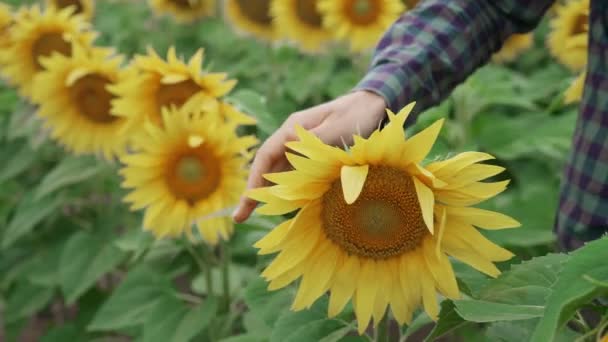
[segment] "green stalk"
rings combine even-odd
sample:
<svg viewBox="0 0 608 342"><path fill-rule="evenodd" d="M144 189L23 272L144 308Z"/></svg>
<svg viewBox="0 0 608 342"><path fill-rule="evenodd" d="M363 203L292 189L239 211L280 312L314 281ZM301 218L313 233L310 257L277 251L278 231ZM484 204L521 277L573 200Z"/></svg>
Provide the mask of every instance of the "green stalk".
<svg viewBox="0 0 608 342"><path fill-rule="evenodd" d="M388 342L389 340L389 335L390 321L388 313L387 312L376 328L375 335L375 341L378 342Z"/></svg>
<svg viewBox="0 0 608 342"><path fill-rule="evenodd" d="M222 256L221 264L222 282L223 294L224 308L226 312L230 312L230 280L229 273L230 261L231 257L229 248L228 244L224 241L222 241L221 246L221 258Z"/></svg>
<svg viewBox="0 0 608 342"><path fill-rule="evenodd" d="M208 297L213 297L213 284L211 270L211 263L200 255L193 247L189 241L186 241L185 245L187 250L194 260L198 267L200 271L204 274L206 283ZM201 245L203 249L206 249L205 245ZM204 250L202 254L206 254Z"/></svg>

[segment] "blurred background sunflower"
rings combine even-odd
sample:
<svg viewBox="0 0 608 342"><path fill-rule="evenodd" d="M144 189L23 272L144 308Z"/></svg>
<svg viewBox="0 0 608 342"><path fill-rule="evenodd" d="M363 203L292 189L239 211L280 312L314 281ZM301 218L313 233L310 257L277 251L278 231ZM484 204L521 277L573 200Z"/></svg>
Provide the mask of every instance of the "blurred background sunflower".
<svg viewBox="0 0 608 342"><path fill-rule="evenodd" d="M532 33L525 34L514 34L509 37L503 44L502 48L492 56L493 61L500 63L512 62L522 53L530 48L533 44L534 37Z"/></svg>
<svg viewBox="0 0 608 342"><path fill-rule="evenodd" d="M99 154L109 160L125 152L130 135L124 131L126 119L111 115L111 101L116 97L107 89L110 85L120 82L125 76L125 72L121 70L122 57L112 55L112 50L100 48L83 49L75 46L72 56L65 56L58 54L42 58L41 62L45 69L36 75L33 83L32 98L39 106L38 113L51 133L51 137L75 154Z"/></svg>
<svg viewBox="0 0 608 342"><path fill-rule="evenodd" d="M228 239L232 232L231 207L236 205L245 187L245 179L247 172L248 151L258 141L252 136L239 137L234 130L234 125L227 124L221 120L218 114L210 115L182 110L173 109L163 110L161 127L148 122L145 126L145 132L133 139L138 151L121 159L125 166L119 172L124 177L123 187L133 190L123 199L132 205L131 210L145 209L143 227L158 237L177 237L185 235L197 241L199 236L208 243L217 244L220 238Z"/></svg>
<svg viewBox="0 0 608 342"><path fill-rule="evenodd" d="M272 41L276 39L278 35L274 25L270 10L271 6L271 0L224 0L224 14L227 20L237 32L250 35L266 41Z"/></svg>
<svg viewBox="0 0 608 342"><path fill-rule="evenodd" d="M47 7L54 7L58 9L63 9L71 7L74 14L78 14L82 16L87 20L91 20L93 18L95 10L95 0L45 0Z"/></svg>
<svg viewBox="0 0 608 342"><path fill-rule="evenodd" d="M132 62L133 73L123 81L110 88L118 97L114 102L113 112L119 116L128 118L130 127L141 127L144 122L149 120L158 125L162 124L161 110L173 106L180 107L187 105L199 106L203 105L216 107L218 99L230 92L237 82L228 79L226 73L208 73L201 70L203 62L203 50L198 50L187 63L179 59L173 46L168 51L166 60L160 57L153 49L149 49L147 55L136 55Z"/></svg>
<svg viewBox="0 0 608 342"><path fill-rule="evenodd" d="M148 0L151 8L158 15L168 15L174 18L177 22L186 23L190 23L204 17L213 15L216 10L216 0Z"/></svg>
<svg viewBox="0 0 608 342"><path fill-rule="evenodd" d="M570 85L566 90L564 94L564 103L569 104L580 102L582 98L586 76L586 72L582 72L574 79Z"/></svg>
<svg viewBox="0 0 608 342"><path fill-rule="evenodd" d="M271 4L271 12L276 28L280 35L292 41L303 50L309 52L319 52L325 47L332 38L332 32L322 25L322 17L317 7L319 0L273 0Z"/></svg>
<svg viewBox="0 0 608 342"><path fill-rule="evenodd" d="M369 49L375 46L382 35L401 14L406 8L400 0L319 0L318 7L323 16L323 25L334 34L335 39L346 41L350 44L351 50L356 52Z"/></svg>
<svg viewBox="0 0 608 342"><path fill-rule="evenodd" d="M572 0L556 6L554 18L550 21L551 30L548 36L547 43L551 54L561 63L574 71L579 71L587 64L587 51L589 26L589 0Z"/></svg>
<svg viewBox="0 0 608 342"><path fill-rule="evenodd" d="M381 130L374 131L368 139L356 136L352 147L347 151L326 145L316 136L300 127L296 128L299 140L287 143L287 147L300 155L288 153L288 159L295 170L264 175L274 186L250 190L249 196L265 204L257 209L258 214L281 215L298 210L294 217L284 221L256 244L262 254L279 253L261 275L270 282L269 289L279 289L301 278L292 310L309 309L319 297L330 291L328 314L332 318L342 311L352 297L360 335L364 332L372 318L376 326L382 320L389 304L394 317L400 324L411 323L412 315L421 305L431 319L437 319L439 312L435 291L450 299L459 298L459 290L448 255L453 257L494 278L500 273L494 262L509 260L514 255L485 238L475 227L493 230L517 227L519 223L506 215L472 207L504 191L509 181L483 182L488 178L504 171L502 167L478 163L494 158L486 153L467 152L422 166L421 162L426 158L439 134L444 120L439 120L414 136L405 139L403 127L413 103L396 115L389 112L390 123Z"/></svg>
<svg viewBox="0 0 608 342"><path fill-rule="evenodd" d="M56 53L67 56L71 55L73 45L79 45L85 48L90 47L96 35L81 17L72 15L72 9L57 10L51 7L43 11L39 6L34 6L28 9L20 11L14 18L15 22L9 29L10 47L0 51L0 59L4 65L3 74L11 83L16 84L20 93L28 98L31 94L32 82L35 75L45 68L40 62L40 58Z"/></svg>

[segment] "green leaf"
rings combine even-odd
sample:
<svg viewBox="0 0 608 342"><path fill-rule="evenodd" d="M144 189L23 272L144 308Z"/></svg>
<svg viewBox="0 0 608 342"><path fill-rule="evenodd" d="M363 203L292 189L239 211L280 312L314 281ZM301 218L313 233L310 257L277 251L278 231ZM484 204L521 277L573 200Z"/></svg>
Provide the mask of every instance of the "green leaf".
<svg viewBox="0 0 608 342"><path fill-rule="evenodd" d="M22 200L16 210L12 219L4 231L2 242L2 248L6 248L10 246L16 241L22 237L30 233L35 226L58 209L62 202L62 198L58 196L49 197L39 200L34 199L31 193L29 193Z"/></svg>
<svg viewBox="0 0 608 342"><path fill-rule="evenodd" d="M0 169L0 184L12 178L26 170L29 167L40 157L35 151L33 151L29 145L25 144L17 151L13 150L18 146L10 145L0 153L4 162L2 169Z"/></svg>
<svg viewBox="0 0 608 342"><path fill-rule="evenodd" d="M235 92L229 96L228 101L235 105L238 108L245 113L256 117L258 127L265 136L269 136L280 127L282 121L279 120L269 112L266 101L266 98L252 90L244 89Z"/></svg>
<svg viewBox="0 0 608 342"><path fill-rule="evenodd" d="M183 302L176 298L169 295L159 300L151 310L144 324L144 334L143 340L146 342L152 342L156 341L163 342L167 341L176 342L188 342L209 325L212 319L216 314L218 306L218 301L214 298L206 299L204 303L192 309L188 308Z"/></svg>
<svg viewBox="0 0 608 342"><path fill-rule="evenodd" d="M99 234L95 235L85 232L78 232L69 239L61 256L59 274L60 274L61 288L68 304L73 303L103 275L112 270L124 260L127 254L119 249L110 241Z"/></svg>
<svg viewBox="0 0 608 342"><path fill-rule="evenodd" d="M541 342L553 339L558 329L566 323L580 306L603 293L608 293L606 288L600 287L587 280L585 276L604 282L608 280L608 265L606 261L608 257L608 238L604 238L589 243L571 254L570 258L564 266L557 280L551 289L551 293L547 299L545 313L536 328L532 337L531 342Z"/></svg>
<svg viewBox="0 0 608 342"><path fill-rule="evenodd" d="M220 342L264 342L268 340L265 337L256 335L257 334L242 334L244 335L239 335L226 338L219 341Z"/></svg>
<svg viewBox="0 0 608 342"><path fill-rule="evenodd" d="M87 180L100 172L105 166L103 163L92 158L84 157L71 157L63 160L52 170L45 176L39 185L36 190L36 199L39 199L61 188Z"/></svg>
<svg viewBox="0 0 608 342"><path fill-rule="evenodd" d="M351 327L345 327L344 322L332 319L323 318L323 319L307 323L296 329L284 339L277 340L275 341L295 342L324 341L328 337L327 341L333 342L338 341L350 331L352 331Z"/></svg>
<svg viewBox="0 0 608 342"><path fill-rule="evenodd" d="M94 317L87 329L91 331L113 331L120 328L136 326L145 322L148 314L162 296L171 291L170 282L163 275L147 266L143 265L130 271L117 289L115 289L112 295L101 307Z"/></svg>
<svg viewBox="0 0 608 342"><path fill-rule="evenodd" d="M6 313L6 322L9 323L14 322L22 318L28 317L45 307L53 297L54 292L52 288L43 287L26 282L22 282L17 284L15 291L8 296L5 313Z"/></svg>
<svg viewBox="0 0 608 342"><path fill-rule="evenodd" d="M539 320L538 318L534 319L518 321L511 321L495 322L489 325L486 331L487 338L492 341L511 342L516 342L529 341L533 332L533 331ZM571 342L576 340L581 335L565 327L560 330L552 342Z"/></svg>
<svg viewBox="0 0 608 342"><path fill-rule="evenodd" d="M434 341L440 337L458 328L467 323L456 311L456 307L451 300L444 300L441 304L441 311L439 311L439 318L437 322L429 334L424 340L426 342ZM418 316L426 316L424 313ZM412 333L408 331L408 336L412 334Z"/></svg>
<svg viewBox="0 0 608 342"><path fill-rule="evenodd" d="M479 300L456 300L454 303L456 307L456 312L467 321L478 322L510 321L515 320L523 320L542 316L544 311L544 306L519 305L515 305L498 303Z"/></svg>
<svg viewBox="0 0 608 342"><path fill-rule="evenodd" d="M348 334L354 331L354 325L349 325L345 326L342 322L343 327L330 333L330 334L325 336L318 340L320 342L337 342L341 340Z"/></svg>
<svg viewBox="0 0 608 342"><path fill-rule="evenodd" d="M283 312L287 311L293 298L291 292L287 289L272 291L267 291L267 282L263 279L258 277L258 278L251 280L245 291L244 296L245 302L248 306L251 312L258 316L269 326L274 326L277 319Z"/></svg>

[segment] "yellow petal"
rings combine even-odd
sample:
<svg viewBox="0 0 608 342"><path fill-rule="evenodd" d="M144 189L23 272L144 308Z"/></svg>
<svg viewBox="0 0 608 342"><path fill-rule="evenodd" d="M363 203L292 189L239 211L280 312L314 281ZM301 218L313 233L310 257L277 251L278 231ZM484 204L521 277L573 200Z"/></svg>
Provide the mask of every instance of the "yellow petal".
<svg viewBox="0 0 608 342"><path fill-rule="evenodd" d="M500 270L490 261L485 258L478 253L462 243L451 239L444 239L442 248L446 253L478 270L479 271L495 278L500 274Z"/></svg>
<svg viewBox="0 0 608 342"><path fill-rule="evenodd" d="M346 165L341 168L341 181L344 197L347 204L351 204L355 202L362 190L369 170L369 165L355 166L346 166Z"/></svg>
<svg viewBox="0 0 608 342"><path fill-rule="evenodd" d="M392 313L395 318L400 325L411 323L411 310L408 305L403 293L403 289L400 283L400 271L399 258L392 258L387 260L390 270L391 282L389 299Z"/></svg>
<svg viewBox="0 0 608 342"><path fill-rule="evenodd" d="M423 305L425 311L432 320L437 320L439 312L439 307L437 301L434 281L431 277L430 272L428 272L428 267L424 264L422 260L419 260L419 270L422 270L418 276L420 283L422 291L422 295ZM420 259L420 256L415 255Z"/></svg>
<svg viewBox="0 0 608 342"><path fill-rule="evenodd" d="M198 135L191 135L189 136L188 137L188 146L192 148L196 148L200 146L204 141L204 138Z"/></svg>
<svg viewBox="0 0 608 342"><path fill-rule="evenodd" d="M495 230L520 227L521 225L519 222L508 216L497 212L471 207L466 207L458 208L446 206L449 221L451 217L457 218L460 221L467 222L477 227L491 230Z"/></svg>
<svg viewBox="0 0 608 342"><path fill-rule="evenodd" d="M457 241L475 251L480 255L489 260L494 261L505 261L511 259L514 255L509 251L497 245L485 237L476 229L469 225L460 225L456 226L453 226L446 229L445 241L449 240L452 242Z"/></svg>
<svg viewBox="0 0 608 342"><path fill-rule="evenodd" d="M293 220L294 219L290 219L283 222L277 226L271 231L261 239L254 244L254 247L260 249L257 254L263 255L277 252L281 243L288 233L291 227Z"/></svg>
<svg viewBox="0 0 608 342"><path fill-rule="evenodd" d="M332 282L330 299L328 309L328 317L334 317L341 312L354 293L360 269L359 259L357 257L353 256L344 255L344 262L342 266L336 269L336 274L335 274Z"/></svg>
<svg viewBox="0 0 608 342"><path fill-rule="evenodd" d="M357 280L356 299L356 305L355 310L358 323L358 329L359 335L363 333L369 324L374 306L374 303L378 289L378 283L376 279L376 261L372 259L362 260L361 270Z"/></svg>
<svg viewBox="0 0 608 342"><path fill-rule="evenodd" d="M427 267L434 279L437 288L447 297L451 299L455 299L459 297L459 291L455 275L447 257L442 252L438 257L435 251L436 245L432 239L426 239L423 246L424 255L423 256Z"/></svg>
<svg viewBox="0 0 608 342"><path fill-rule="evenodd" d="M289 213L295 211L310 202L306 200L299 200L297 201L278 201L266 204L256 209L256 213L263 215L281 215Z"/></svg>
<svg viewBox="0 0 608 342"><path fill-rule="evenodd" d="M335 271L337 256L337 250L330 241L326 240L323 246L318 246L319 253L311 257L311 266L305 271L296 296L292 306L292 310L297 311L306 308L310 308L317 299L326 292L329 282Z"/></svg>
<svg viewBox="0 0 608 342"><path fill-rule="evenodd" d="M434 232L434 227L433 212L435 201L433 191L421 182L415 177L412 177L416 190L419 203L420 203L423 219L430 233L433 234Z"/></svg>
<svg viewBox="0 0 608 342"><path fill-rule="evenodd" d="M440 178L449 177L457 172L470 165L478 162L492 159L496 159L491 155L486 153L480 152L470 151L472 152L464 152L446 160L431 163L426 166L426 168Z"/></svg>
<svg viewBox="0 0 608 342"><path fill-rule="evenodd" d="M189 79L189 76L182 74L172 73L174 74L168 74L162 77L161 82L163 84L174 84L185 81Z"/></svg>
<svg viewBox="0 0 608 342"><path fill-rule="evenodd" d="M427 156L435 142L443 125L444 119L440 119L427 128L412 137L405 142L404 149L402 153L402 158L408 162L406 163L419 163Z"/></svg>

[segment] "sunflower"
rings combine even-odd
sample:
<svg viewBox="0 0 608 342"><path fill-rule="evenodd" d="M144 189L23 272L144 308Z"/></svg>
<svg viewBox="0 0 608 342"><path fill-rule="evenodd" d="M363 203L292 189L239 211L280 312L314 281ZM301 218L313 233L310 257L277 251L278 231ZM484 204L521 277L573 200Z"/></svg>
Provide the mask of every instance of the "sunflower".
<svg viewBox="0 0 608 342"><path fill-rule="evenodd" d="M342 40L349 40L352 51L361 51L375 46L382 35L387 29L401 14L406 8L400 0L319 0L318 7L323 16L323 23L326 28L334 33L335 38Z"/></svg>
<svg viewBox="0 0 608 342"><path fill-rule="evenodd" d="M566 104L570 104L578 102L581 100L583 93L586 75L583 71L571 84L565 92L564 97L564 101Z"/></svg>
<svg viewBox="0 0 608 342"><path fill-rule="evenodd" d="M133 76L110 88L118 97L114 102L113 112L117 115L128 118L131 126L139 126L148 119L158 125L162 124L161 112L163 108L168 108L173 105L178 107L203 103L213 103L220 97L228 93L235 86L236 81L226 79L227 75L223 73L208 73L200 71L203 60L203 50L197 51L187 64L177 57L175 49L171 47L168 52L166 62L153 50L149 48L147 56L135 56L132 66L135 70Z"/></svg>
<svg viewBox="0 0 608 342"><path fill-rule="evenodd" d="M54 7L59 9L63 9L68 7L72 7L73 13L83 16L86 20L90 20L94 16L95 5L94 0L46 0L47 7Z"/></svg>
<svg viewBox="0 0 608 342"><path fill-rule="evenodd" d="M210 244L216 244L220 237L227 240L232 230L229 208L236 205L245 186L246 166L248 160L247 151L258 141L252 136L238 137L232 125L225 124L217 115L205 115L173 107L162 112L163 127L160 127L149 122L145 123L145 133L134 137L134 144L140 148L135 154L126 155L121 159L125 166L119 171L124 179L122 186L133 191L123 199L132 205L133 210L146 208L143 223L144 229L150 230L158 237L177 237L185 233L191 238L197 238L192 229L196 225L201 237Z"/></svg>
<svg viewBox="0 0 608 342"><path fill-rule="evenodd" d="M213 15L215 11L215 0L149 0L149 3L154 12L155 12L159 15L165 14L169 14L174 17L176 21L183 23L191 23L203 17Z"/></svg>
<svg viewBox="0 0 608 342"><path fill-rule="evenodd" d="M0 60L3 65L3 73L11 83L17 85L21 94L27 97L31 96L32 82L35 75L44 69L39 57L48 56L56 53L68 56L72 53L73 44L89 48L96 35L89 28L88 24L79 16L71 16L71 9L57 10L51 7L42 12L37 5L19 12L14 18L14 22L9 31L10 46L0 51Z"/></svg>
<svg viewBox="0 0 608 342"><path fill-rule="evenodd" d="M332 35L330 31L323 27L321 14L317 11L317 0L273 0L271 4L271 12L278 32L285 37L294 41L305 51L314 52L320 51L331 39Z"/></svg>
<svg viewBox="0 0 608 342"><path fill-rule="evenodd" d="M32 99L39 104L38 114L43 118L53 138L75 154L92 153L99 153L109 160L124 152L129 135L122 133L126 123L125 119L111 115L111 102L114 96L108 89L109 85L114 84L124 78L125 73L120 67L123 61L122 56L113 56L110 50L97 48L86 51L76 46L71 57L56 54L40 59L45 69L35 76L32 94Z"/></svg>
<svg viewBox="0 0 608 342"><path fill-rule="evenodd" d="M249 34L261 39L270 41L275 40L277 36L277 32L274 26L270 11L271 0L225 0L225 15L227 19L238 31Z"/></svg>
<svg viewBox="0 0 608 342"><path fill-rule="evenodd" d="M411 320L412 313L421 304L430 317L436 318L439 312L435 289L448 298L458 298L459 291L448 254L493 277L500 273L492 262L511 259L512 253L490 242L475 228L500 229L519 226L516 221L502 214L471 207L503 191L509 182L480 182L503 171L502 167L478 163L494 158L486 153L467 152L422 166L421 162L430 150L441 128L443 120L437 122L418 134L405 140L402 127L414 104L395 114L388 112L390 121L384 129L375 132L367 139L357 136L348 152L322 143L317 137L301 128L295 127L299 140L286 145L298 154L286 153L294 171L268 174L264 177L277 185L255 189L249 192L249 197L267 204L257 209L258 214L279 215L299 210L294 217L283 222L255 244L261 254L280 252L262 274L270 283L269 290L281 288L301 277L298 291L292 306L293 311L310 307L316 299L330 290L328 314L331 318L340 312L352 297L360 333L365 330L372 316L376 324L382 319L389 304L395 318L402 324Z"/></svg>
<svg viewBox="0 0 608 342"><path fill-rule="evenodd" d="M551 31L548 37L548 42L549 50L558 61L574 71L579 71L587 64L587 52L589 25L589 0L572 0L563 5L558 5L556 9L556 16L550 21Z"/></svg>
<svg viewBox="0 0 608 342"><path fill-rule="evenodd" d="M4 49L4 48L8 46L9 42L8 35L8 30L12 24L13 20L11 9L9 6L3 3L0 3L0 48Z"/></svg>
<svg viewBox="0 0 608 342"><path fill-rule="evenodd" d="M524 51L528 49L532 46L533 42L533 36L532 32L527 34L514 34L509 37L504 43L501 49L492 56L492 58L495 62L500 63L510 62L514 60L519 55Z"/></svg>

